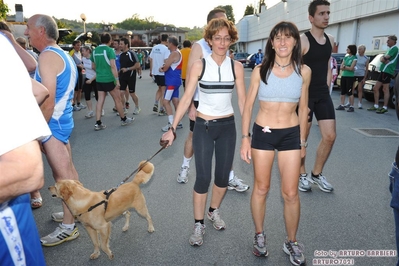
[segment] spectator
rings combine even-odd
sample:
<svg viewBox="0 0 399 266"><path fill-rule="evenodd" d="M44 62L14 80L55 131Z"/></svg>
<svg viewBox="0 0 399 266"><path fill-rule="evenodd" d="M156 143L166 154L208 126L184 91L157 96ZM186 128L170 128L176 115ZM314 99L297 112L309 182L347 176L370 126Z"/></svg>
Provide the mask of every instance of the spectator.
<svg viewBox="0 0 399 266"><path fill-rule="evenodd" d="M83 85L83 89L87 106L88 110L88 112L85 116L86 118L90 118L94 116L94 112L92 106L91 96L92 92L94 92L96 101L98 101L98 94L96 82L96 75L95 71L92 67L92 63L90 59L92 51L90 47L86 46L85 46L83 47L82 48L82 56L83 54L82 60L85 71L85 80Z"/></svg>
<svg viewBox="0 0 399 266"><path fill-rule="evenodd" d="M187 69L189 57L191 50L192 43L188 40L185 40L183 43L183 47L180 51L182 55L182 71L181 76L182 80L183 88L185 88L185 84Z"/></svg>
<svg viewBox="0 0 399 266"><path fill-rule="evenodd" d="M75 86L75 89L73 102L72 107L73 107L73 111L79 111L86 108L86 106L80 103L82 90L83 82L83 75L84 67L82 61L81 46L81 42L80 40L76 40L72 42L73 48L69 53L70 55L73 59L77 67L78 71L78 81Z"/></svg>
<svg viewBox="0 0 399 266"><path fill-rule="evenodd" d="M263 56L262 49L258 49L258 53L255 54L255 66L261 64L263 60L264 54Z"/></svg>
<svg viewBox="0 0 399 266"><path fill-rule="evenodd" d="M357 82L357 85L354 84L354 88L353 90L354 92L357 87L358 105L358 109L362 109L363 87L367 78L368 74L368 72L369 58L365 55L366 47L365 45L359 45L358 48L357 60L356 63L354 75L355 75L354 80L354 82Z"/></svg>
<svg viewBox="0 0 399 266"><path fill-rule="evenodd" d="M341 93L340 100L341 104L335 110L345 110L345 94L349 95L348 96L350 105L347 112L354 112L354 106L353 108L354 102L353 89L354 77L354 73L357 60L356 53L356 49L357 49L356 45L349 45L346 51L347 53L343 59L340 69L341 71Z"/></svg>

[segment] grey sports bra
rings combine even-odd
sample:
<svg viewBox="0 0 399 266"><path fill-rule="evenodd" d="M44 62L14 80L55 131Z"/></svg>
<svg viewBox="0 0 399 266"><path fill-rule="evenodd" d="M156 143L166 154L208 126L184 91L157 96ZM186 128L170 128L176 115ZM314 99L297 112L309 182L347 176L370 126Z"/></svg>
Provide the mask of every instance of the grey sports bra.
<svg viewBox="0 0 399 266"><path fill-rule="evenodd" d="M301 95L302 85L303 81L302 77L294 71L291 75L286 78L280 78L276 76L271 72L267 80L267 85L261 79L258 94L258 98L260 101L273 102L298 102Z"/></svg>

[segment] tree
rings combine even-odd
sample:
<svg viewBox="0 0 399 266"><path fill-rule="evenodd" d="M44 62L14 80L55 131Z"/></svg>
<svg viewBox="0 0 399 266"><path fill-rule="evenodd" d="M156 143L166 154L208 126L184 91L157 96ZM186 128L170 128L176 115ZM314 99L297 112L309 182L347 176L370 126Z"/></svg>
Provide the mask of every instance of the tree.
<svg viewBox="0 0 399 266"><path fill-rule="evenodd" d="M261 13L262 7L263 6L265 6L266 8L265 0L260 0L259 3L259 8L258 12Z"/></svg>
<svg viewBox="0 0 399 266"><path fill-rule="evenodd" d="M226 12L227 19L235 24L235 17L233 11L233 9L231 5L226 5L224 6L218 6L215 8L221 8L227 11Z"/></svg>
<svg viewBox="0 0 399 266"><path fill-rule="evenodd" d="M2 1L4 0L0 0L0 20L5 20L7 15L7 13L11 10L7 7L9 6Z"/></svg>
<svg viewBox="0 0 399 266"><path fill-rule="evenodd" d="M254 8L252 4L251 5L247 5L244 13L244 16L249 15L253 15L254 13Z"/></svg>

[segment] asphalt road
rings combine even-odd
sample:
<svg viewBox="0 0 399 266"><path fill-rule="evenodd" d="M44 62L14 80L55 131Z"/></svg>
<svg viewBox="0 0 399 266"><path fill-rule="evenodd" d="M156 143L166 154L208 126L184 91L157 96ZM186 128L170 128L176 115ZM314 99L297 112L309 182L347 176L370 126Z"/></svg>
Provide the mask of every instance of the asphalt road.
<svg viewBox="0 0 399 266"><path fill-rule="evenodd" d="M269 252L269 258L257 258L252 253L252 243L254 231L249 205L252 188L244 193L228 191L220 210L228 229L217 232L208 220L203 246L191 247L187 241L193 229L192 191L195 175L195 167L192 161L188 184L177 184L176 179L182 162L184 142L188 132L188 117L183 118L184 128L177 130L177 138L173 146L154 157L155 172L150 182L142 186L148 208L154 222L155 233L148 233L146 220L134 213L131 217L130 230L122 232L124 219L118 218L113 222L112 237L110 245L115 257L111 262L104 252L97 260L89 260L94 247L83 226L78 224L80 235L77 239L54 247L42 247L48 265L262 265L290 265L288 257L281 249L286 235L283 217L283 202L280 192L279 172L275 161L272 176L272 186L268 197L265 227ZM337 110L337 139L330 157L323 172L335 189L333 193L324 193L315 186L312 192L306 193L300 192L301 202L301 219L297 237L304 245L308 265L331 262L336 264L340 261L311 261L315 259L331 259L334 251L358 251L337 258L347 259L345 265L395 265L396 257L370 257L371 252L377 250L391 251L396 250L393 214L389 205L390 199L388 174L399 142L399 137L370 137L359 133L353 128L385 128L397 131L399 123L392 108L388 113L380 115L365 110L373 104L364 100L364 109L349 113ZM137 93L142 111L131 126L121 127L119 119L112 110L113 102L109 96L106 100L104 122L108 126L104 131L94 131L94 119L85 119L85 110L74 113L75 127L71 139L73 159L81 181L87 188L98 191L111 188L117 185L137 167L139 162L152 156L160 147L161 128L167 124L167 118L155 115L152 110L156 88L145 69L142 79L137 80ZM45 235L53 231L57 224L51 220L50 213L62 210L60 199L52 199L46 187L54 184L53 177L45 159L45 184L42 190L43 207L33 211L40 235ZM237 140L234 168L237 175L252 187L253 181L252 165L248 165L239 158L240 139ZM307 170L311 171L314 161L316 148L320 139L320 130L315 122L311 130L307 152ZM335 90L332 95L335 106L339 105L339 91ZM240 119L234 95L237 128L240 132ZM250 69L245 69L246 84L249 85Z"/></svg>

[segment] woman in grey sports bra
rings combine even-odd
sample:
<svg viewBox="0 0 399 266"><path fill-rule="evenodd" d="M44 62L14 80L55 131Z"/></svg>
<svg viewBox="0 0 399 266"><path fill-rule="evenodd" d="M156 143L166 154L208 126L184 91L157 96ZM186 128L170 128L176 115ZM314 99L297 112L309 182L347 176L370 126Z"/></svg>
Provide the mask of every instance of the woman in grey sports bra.
<svg viewBox="0 0 399 266"><path fill-rule="evenodd" d="M255 230L255 235L253 245L253 254L257 256L267 256L266 237L264 230L264 221L266 209L266 200L270 185L272 168L276 149L280 172L282 196L284 200L284 215L287 238L283 245L283 249L290 257L291 262L296 265L301 265L306 262L296 238L300 214L300 201L298 193L298 180L301 158L305 157L307 144L305 140L307 127L308 103L308 91L311 75L310 68L302 63L300 35L296 26L292 23L283 21L277 24L271 31L265 50L265 56L261 64L255 68L252 74L242 117L242 133L241 158L248 163L253 159L254 175L254 186L251 199L251 207ZM250 126L254 101L258 96L259 102L259 109L250 136Z"/></svg>

